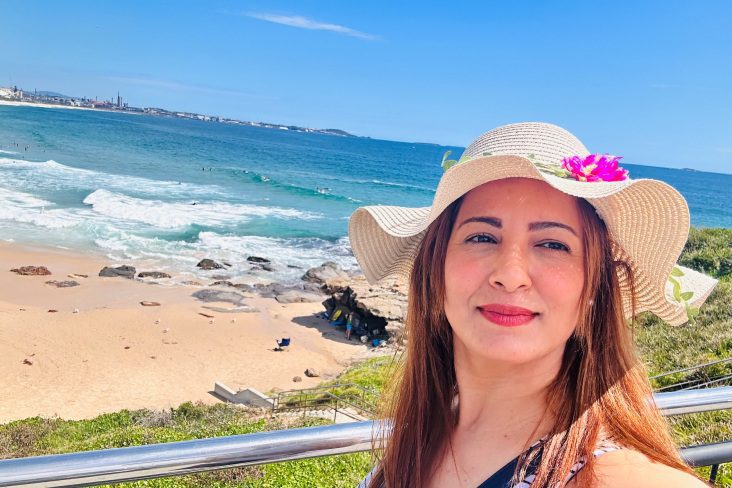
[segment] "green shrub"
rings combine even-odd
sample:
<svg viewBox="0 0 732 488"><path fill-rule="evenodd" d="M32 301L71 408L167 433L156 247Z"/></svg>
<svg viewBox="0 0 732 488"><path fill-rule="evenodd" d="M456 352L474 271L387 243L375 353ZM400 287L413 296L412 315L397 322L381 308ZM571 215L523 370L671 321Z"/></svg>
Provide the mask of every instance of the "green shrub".
<svg viewBox="0 0 732 488"><path fill-rule="evenodd" d="M679 261L683 265L711 275L718 278L732 275L732 229L701 229L691 228L688 240Z"/></svg>

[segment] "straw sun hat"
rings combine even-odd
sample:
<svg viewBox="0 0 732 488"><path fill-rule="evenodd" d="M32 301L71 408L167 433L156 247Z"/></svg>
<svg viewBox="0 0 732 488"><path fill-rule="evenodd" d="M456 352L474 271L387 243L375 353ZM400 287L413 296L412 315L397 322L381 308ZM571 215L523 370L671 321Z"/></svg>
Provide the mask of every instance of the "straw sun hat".
<svg viewBox="0 0 732 488"><path fill-rule="evenodd" d="M491 181L513 177L531 178L544 181L556 189L570 195L583 198L593 205L617 245L614 250L615 258L625 260L633 268L636 290L636 312L650 311L671 325L681 325L695 315L718 281L676 263L688 237L690 219L688 207L682 195L666 183L650 179L631 180L612 156L592 156L580 141L569 132L557 126L544 123L519 123L499 127L484 134L467 147L459 161L447 161L442 164L446 169L438 185L431 207L367 206L357 209L349 220L349 237L354 254L368 281L373 284L391 276L409 278L418 248L428 226L454 201L472 189ZM622 286L626 316L630 315L630 297L626 286ZM625 284L625 274L619 273L621 285Z"/></svg>

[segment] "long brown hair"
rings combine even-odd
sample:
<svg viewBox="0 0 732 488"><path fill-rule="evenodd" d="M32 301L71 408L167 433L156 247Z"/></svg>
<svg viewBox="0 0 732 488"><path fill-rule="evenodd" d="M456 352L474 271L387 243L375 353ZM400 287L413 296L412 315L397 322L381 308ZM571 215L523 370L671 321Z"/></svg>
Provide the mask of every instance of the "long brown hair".
<svg viewBox="0 0 732 488"><path fill-rule="evenodd" d="M693 473L682 461L670 436L666 422L648 400L652 393L645 369L637 358L633 342L632 324L625 321L621 291L633 293L633 269L627 262L614 259L615 246L604 223L586 200L577 199L583 230L585 282L580 301L580 318L574 333L567 342L559 373L547 391L548 409L555 417L555 423L547 438L532 487L562 486L573 465L581 458L587 459L586 467L576 476L578 486L591 486L593 479L593 451L602 433L618 444L645 454L652 460L686 472ZM383 416L392 419L391 437L377 451L380 463L369 486L390 488L423 486L429 480L451 437L457 422L457 411L453 407L457 386L454 364L452 331L444 312L445 288L444 264L448 242L462 202L462 197L450 205L427 229L415 260L410 282L406 328L408 341L404 360L384 399ZM522 455L514 478L517 482L524 476L535 452ZM622 290L618 273L624 275L627 290Z"/></svg>

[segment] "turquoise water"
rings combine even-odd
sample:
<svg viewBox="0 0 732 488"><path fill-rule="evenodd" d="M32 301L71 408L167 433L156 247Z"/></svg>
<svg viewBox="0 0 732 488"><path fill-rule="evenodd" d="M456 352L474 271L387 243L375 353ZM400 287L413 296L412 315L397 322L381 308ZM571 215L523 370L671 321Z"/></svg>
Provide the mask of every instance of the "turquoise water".
<svg viewBox="0 0 732 488"><path fill-rule="evenodd" d="M143 261L164 269L193 271L198 260L206 256L236 264L230 274L252 281L297 279L306 268L332 259L348 269L356 266L346 238L348 217L357 206L372 204L429 206L441 173L440 160L448 148L459 154L462 149L433 145L331 136L149 116L88 111L0 106L0 238L12 241L38 243L99 253L118 261ZM625 164L634 178L650 177L667 181L681 191L689 202L694 226L732 227L729 192L732 176ZM244 259L251 254L273 259L276 272L250 271Z"/></svg>

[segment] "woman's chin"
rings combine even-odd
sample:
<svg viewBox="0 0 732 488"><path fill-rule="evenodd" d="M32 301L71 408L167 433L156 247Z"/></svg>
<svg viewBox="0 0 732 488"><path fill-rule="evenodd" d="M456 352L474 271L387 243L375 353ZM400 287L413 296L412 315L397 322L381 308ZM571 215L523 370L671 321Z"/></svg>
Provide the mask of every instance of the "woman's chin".
<svg viewBox="0 0 732 488"><path fill-rule="evenodd" d="M497 366L522 366L534 364L538 368L549 358L561 357L564 349L564 342L547 347L546 342L539 341L537 337L503 337L486 337L479 341L473 341L469 343L457 342L458 346L455 350L457 362L461 359L457 356L463 355L470 363L483 363L486 367Z"/></svg>

